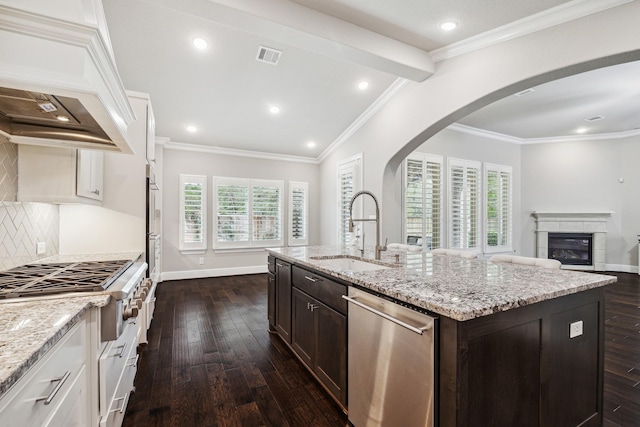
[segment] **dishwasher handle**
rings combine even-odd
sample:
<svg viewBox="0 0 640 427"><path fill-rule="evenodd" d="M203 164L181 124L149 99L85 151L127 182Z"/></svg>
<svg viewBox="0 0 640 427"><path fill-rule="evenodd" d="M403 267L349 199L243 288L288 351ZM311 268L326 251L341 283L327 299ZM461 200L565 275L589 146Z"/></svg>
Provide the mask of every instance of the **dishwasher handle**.
<svg viewBox="0 0 640 427"><path fill-rule="evenodd" d="M432 324L427 325L420 327L416 327L376 309L357 300L355 298L344 295L342 295L342 298L355 305L370 312L386 319L415 333L421 335L432 328Z"/></svg>

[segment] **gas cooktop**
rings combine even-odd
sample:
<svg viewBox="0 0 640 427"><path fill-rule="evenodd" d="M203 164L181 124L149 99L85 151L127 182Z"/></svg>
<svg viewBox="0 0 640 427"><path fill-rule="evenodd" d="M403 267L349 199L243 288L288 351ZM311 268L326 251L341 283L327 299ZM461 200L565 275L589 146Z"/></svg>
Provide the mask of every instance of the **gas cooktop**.
<svg viewBox="0 0 640 427"><path fill-rule="evenodd" d="M14 268L0 273L0 299L56 294L68 292L101 292L108 288L133 262L129 260L118 260L116 261L89 261L68 263L30 264Z"/></svg>

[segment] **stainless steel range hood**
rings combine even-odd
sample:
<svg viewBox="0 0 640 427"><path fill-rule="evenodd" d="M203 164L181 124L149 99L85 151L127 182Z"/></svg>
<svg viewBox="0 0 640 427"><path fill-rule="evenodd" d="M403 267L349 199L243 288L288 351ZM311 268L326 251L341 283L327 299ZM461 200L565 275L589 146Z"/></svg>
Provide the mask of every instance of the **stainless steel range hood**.
<svg viewBox="0 0 640 427"><path fill-rule="evenodd" d="M127 137L128 126L136 119L117 71L100 0L59 0L52 2L45 0L0 0L0 79L0 133L14 143L85 148L134 153Z"/></svg>

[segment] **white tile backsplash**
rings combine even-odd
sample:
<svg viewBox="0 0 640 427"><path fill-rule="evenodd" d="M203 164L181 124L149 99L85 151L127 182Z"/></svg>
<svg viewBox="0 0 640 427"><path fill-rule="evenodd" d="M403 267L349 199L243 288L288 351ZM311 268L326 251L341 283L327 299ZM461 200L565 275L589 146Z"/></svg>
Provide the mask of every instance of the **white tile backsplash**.
<svg viewBox="0 0 640 427"><path fill-rule="evenodd" d="M0 136L0 270L5 270L42 258L58 254L59 246L59 209L57 205L42 203L17 202L18 174L17 163L17 147ZM36 255L36 246L38 242L45 242L46 250L44 254Z"/></svg>

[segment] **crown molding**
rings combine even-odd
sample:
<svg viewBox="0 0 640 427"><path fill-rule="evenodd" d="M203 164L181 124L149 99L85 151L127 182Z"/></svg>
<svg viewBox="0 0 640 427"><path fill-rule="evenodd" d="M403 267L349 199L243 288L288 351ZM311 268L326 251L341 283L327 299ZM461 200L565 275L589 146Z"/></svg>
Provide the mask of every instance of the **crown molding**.
<svg viewBox="0 0 640 427"><path fill-rule="evenodd" d="M580 142L604 140L614 140L640 136L640 129L611 133L574 135L568 136L554 136L539 138L520 138L496 132L489 131L457 123L455 123L445 128L454 131L464 133L499 141L523 145L568 142Z"/></svg>
<svg viewBox="0 0 640 427"><path fill-rule="evenodd" d="M212 154L263 159L268 160L283 161L313 164L319 164L318 160L313 158L298 156L278 154L226 148L218 147L206 146L194 144L181 143L172 141L168 138L162 137L156 137L156 143L167 149Z"/></svg>
<svg viewBox="0 0 640 427"><path fill-rule="evenodd" d="M633 1L634 0L574 0L558 6L477 35L429 52L434 62L438 62L523 36L596 13Z"/></svg>
<svg viewBox="0 0 640 427"><path fill-rule="evenodd" d="M333 152L338 148L363 126L394 96L405 86L408 80L403 78L397 78L374 102L331 143L317 158L318 162L322 162Z"/></svg>

